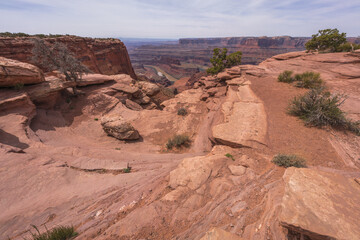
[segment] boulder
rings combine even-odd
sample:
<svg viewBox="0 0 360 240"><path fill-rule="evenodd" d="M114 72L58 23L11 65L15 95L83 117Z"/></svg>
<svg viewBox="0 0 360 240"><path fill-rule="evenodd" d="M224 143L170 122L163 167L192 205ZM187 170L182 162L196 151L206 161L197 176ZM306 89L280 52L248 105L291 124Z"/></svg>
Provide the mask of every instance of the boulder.
<svg viewBox="0 0 360 240"><path fill-rule="evenodd" d="M217 74L217 78L222 81L229 80L235 77L236 76L233 76L226 72L222 72Z"/></svg>
<svg viewBox="0 0 360 240"><path fill-rule="evenodd" d="M282 211L280 217L281 224L286 228L296 235L301 235L306 239L358 239L360 235L360 227L359 223L360 215L360 186L351 178L347 178L339 174L324 172L318 170L299 168L288 168L283 177L285 184L285 192L282 201Z"/></svg>
<svg viewBox="0 0 360 240"><path fill-rule="evenodd" d="M128 99L126 99L125 102L125 106L132 110L139 111L143 110L143 109L139 104Z"/></svg>
<svg viewBox="0 0 360 240"><path fill-rule="evenodd" d="M216 81L203 81L204 86L205 84L205 89L208 89L216 87L217 83Z"/></svg>
<svg viewBox="0 0 360 240"><path fill-rule="evenodd" d="M99 74L87 74L81 77L83 78L76 82L77 86L81 86L79 87L85 86L97 84L102 84L109 81L114 81L114 77L113 79L111 76Z"/></svg>
<svg viewBox="0 0 360 240"><path fill-rule="evenodd" d="M222 154L217 155L199 156L189 158L185 158L176 169L170 172L170 177L169 186L172 188L176 188L180 186L189 188L193 190L197 189L205 183L211 175L216 175L221 166L220 166L222 161L226 160L226 157Z"/></svg>
<svg viewBox="0 0 360 240"><path fill-rule="evenodd" d="M23 85L40 83L45 81L43 73L39 68L33 65L10 59L5 58L0 56L0 87L13 87L18 84L22 84Z"/></svg>
<svg viewBox="0 0 360 240"><path fill-rule="evenodd" d="M104 116L101 120L101 124L104 130L107 134L116 138L120 140L136 140L140 138L138 131L129 123L126 121L120 116Z"/></svg>
<svg viewBox="0 0 360 240"><path fill-rule="evenodd" d="M111 88L115 90L129 94L130 94L136 97L137 96L141 95L140 89L137 87L122 83L117 83L111 86Z"/></svg>
<svg viewBox="0 0 360 240"><path fill-rule="evenodd" d="M135 83L135 80L130 76L126 74L119 74L115 75L110 75L112 76L110 77L118 83L127 84L125 85L130 85Z"/></svg>
<svg viewBox="0 0 360 240"><path fill-rule="evenodd" d="M160 87L153 83L143 81L139 81L137 84L140 89L148 96L152 96L156 94L160 91Z"/></svg>
<svg viewBox="0 0 360 240"><path fill-rule="evenodd" d="M50 97L67 88L76 86L76 83L71 81L65 81L55 76L47 76L45 82L24 88L30 97L31 100L37 103L48 102Z"/></svg>
<svg viewBox="0 0 360 240"><path fill-rule="evenodd" d="M237 235L231 233L226 231L219 228L213 228L213 229L207 232L200 240L242 240L242 238Z"/></svg>

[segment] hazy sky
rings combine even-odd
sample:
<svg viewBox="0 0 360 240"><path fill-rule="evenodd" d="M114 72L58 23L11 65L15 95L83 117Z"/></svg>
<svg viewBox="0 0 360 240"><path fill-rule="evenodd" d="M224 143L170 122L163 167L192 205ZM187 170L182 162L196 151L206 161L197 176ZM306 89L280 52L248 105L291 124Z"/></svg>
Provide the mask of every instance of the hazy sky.
<svg viewBox="0 0 360 240"><path fill-rule="evenodd" d="M277 36L281 35L300 36L309 36L320 29L329 28L336 28L350 36L360 36L360 0L208 0L73 0L0 0L0 31L35 33L65 33L83 36L100 37L138 37L161 38L202 37L249 36Z"/></svg>

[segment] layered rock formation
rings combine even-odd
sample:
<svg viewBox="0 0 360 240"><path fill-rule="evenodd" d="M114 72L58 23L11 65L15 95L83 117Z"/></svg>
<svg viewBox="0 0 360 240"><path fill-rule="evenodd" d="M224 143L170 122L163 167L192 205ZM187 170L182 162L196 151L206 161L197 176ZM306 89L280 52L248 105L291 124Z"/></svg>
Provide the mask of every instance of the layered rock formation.
<svg viewBox="0 0 360 240"><path fill-rule="evenodd" d="M350 95L343 108L353 120L359 117L359 53L312 54L297 52L272 57L258 65L242 65L231 68L216 76L203 76L188 85L189 89L164 100L164 90L148 83L139 82L124 74L108 76L96 75L85 77L79 86L80 94L75 98L68 89L57 89L64 81L57 73L46 74L44 82L24 87L20 90L0 88L0 180L2 184L0 191L0 239L21 239L27 236L32 223L42 230L61 225L73 225L79 233L78 239L277 239L356 239L360 232L357 222L360 216L359 203L360 187L359 136L334 129L321 129L304 126L302 121L285 113L290 99L306 91L277 81L278 74L284 70L320 72L330 91L341 91ZM139 140L128 142L116 139L102 129L107 120L125 121L142 136ZM280 168L270 161L278 153L297 154L307 160L308 169ZM186 134L191 142L190 148L166 149L167 140L177 134ZM58 96L54 104L45 106L37 93L42 92L46 95L55 88ZM179 109L186 109L187 115L178 115ZM36 87L47 91L34 91Z"/></svg>
<svg viewBox="0 0 360 240"><path fill-rule="evenodd" d="M51 44L56 41L65 44L84 65L86 65L89 69L95 73L110 75L119 74L127 74L136 79L125 45L118 39L96 39L71 36L62 36L64 37L52 38L46 38L45 41ZM14 38L8 37L0 37L0 56L28 63L34 64L31 60L33 44L30 37L18 37Z"/></svg>
<svg viewBox="0 0 360 240"><path fill-rule="evenodd" d="M44 81L44 76L41 70L33 65L24 63L14 60L7 59L0 56L0 87L13 87L17 85L32 84L40 83Z"/></svg>

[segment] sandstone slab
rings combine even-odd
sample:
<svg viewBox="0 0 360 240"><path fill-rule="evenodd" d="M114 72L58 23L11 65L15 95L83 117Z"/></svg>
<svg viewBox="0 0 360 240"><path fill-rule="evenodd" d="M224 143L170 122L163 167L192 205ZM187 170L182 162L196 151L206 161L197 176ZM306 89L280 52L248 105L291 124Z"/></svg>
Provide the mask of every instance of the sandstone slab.
<svg viewBox="0 0 360 240"><path fill-rule="evenodd" d="M3 58L5 57L0 57L0 87L13 87L18 84L33 84L40 83L45 81L43 73L39 68L33 65L11 59Z"/></svg>
<svg viewBox="0 0 360 240"><path fill-rule="evenodd" d="M359 223L360 215L360 186L352 179L333 173L322 172L310 169L289 168L286 171L283 178L285 182L285 193L282 202L282 211L280 219L283 226L293 231L304 235L312 239L357 239L360 235L360 227Z"/></svg>
<svg viewBox="0 0 360 240"><path fill-rule="evenodd" d="M45 82L31 86L25 88L25 90L28 94L30 97L30 99L36 102L45 102L49 100L50 99L46 99L55 93L56 93L70 87L75 87L77 83L70 81L64 81L64 80L54 76L47 76Z"/></svg>
<svg viewBox="0 0 360 240"><path fill-rule="evenodd" d="M81 86L79 87L85 86L98 84L102 84L109 81L114 81L114 80L111 76L99 74L87 74L83 76L82 77L79 81L76 82L77 86Z"/></svg>
<svg viewBox="0 0 360 240"><path fill-rule="evenodd" d="M244 146L253 147L259 144L265 144L265 138L267 127L266 114L262 103L251 90L249 85L239 86L237 91L233 89L229 89L227 99L222 106L222 112L224 116L224 122L214 126L213 125L212 132L213 136L217 142L234 147L239 147Z"/></svg>
<svg viewBox="0 0 360 240"><path fill-rule="evenodd" d="M222 155L211 155L209 156L200 156L189 158L184 159L178 167L170 173L170 177L169 186L173 188L182 187L187 187L193 190L197 189L203 184L207 181L210 176L218 171L220 167L217 163L227 159Z"/></svg>
<svg viewBox="0 0 360 240"><path fill-rule="evenodd" d="M115 90L130 94L136 96L134 95L139 95L140 93L140 89L138 88L137 87L122 83L117 83L111 86L111 88Z"/></svg>

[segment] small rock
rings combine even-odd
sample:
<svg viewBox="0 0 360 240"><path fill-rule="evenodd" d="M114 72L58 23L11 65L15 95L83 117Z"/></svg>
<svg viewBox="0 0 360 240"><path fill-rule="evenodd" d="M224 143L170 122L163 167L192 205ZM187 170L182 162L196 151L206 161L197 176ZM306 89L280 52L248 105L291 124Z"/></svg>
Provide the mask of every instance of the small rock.
<svg viewBox="0 0 360 240"><path fill-rule="evenodd" d="M232 174L238 176L239 176L243 175L246 171L246 167L242 166L230 165L228 167Z"/></svg>
<svg viewBox="0 0 360 240"><path fill-rule="evenodd" d="M152 96L159 92L160 91L160 87L153 83L142 81L138 82L137 84L142 91L148 96Z"/></svg>

